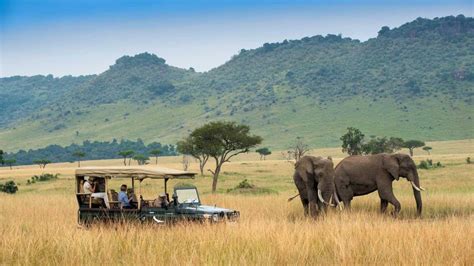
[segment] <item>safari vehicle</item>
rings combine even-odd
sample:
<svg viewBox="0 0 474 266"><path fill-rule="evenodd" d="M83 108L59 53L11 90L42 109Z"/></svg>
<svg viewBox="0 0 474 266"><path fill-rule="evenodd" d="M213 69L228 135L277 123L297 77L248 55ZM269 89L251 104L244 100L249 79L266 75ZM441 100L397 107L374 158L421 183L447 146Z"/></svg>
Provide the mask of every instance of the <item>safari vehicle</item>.
<svg viewBox="0 0 474 266"><path fill-rule="evenodd" d="M184 220L217 222L226 221L237 221L240 215L238 211L211 206L202 205L197 188L189 185L175 187L171 200L167 191L167 182L171 179L185 179L194 178L195 173L159 167L86 167L77 169L75 173L76 185L76 196L79 207L78 212L78 224L87 225L95 221L111 221L136 220L144 222L148 221L154 223L170 223ZM118 200L117 192L110 188L111 179L121 179L124 183L126 178L131 184L131 188L128 192L132 204L132 208L123 208ZM164 179L164 194L153 200L143 199L142 190L142 182L148 179ZM84 181L93 179L96 187L95 193L84 193ZM97 197L97 193L107 197L110 206L106 206L104 199ZM138 182L138 190L136 195L135 188Z"/></svg>

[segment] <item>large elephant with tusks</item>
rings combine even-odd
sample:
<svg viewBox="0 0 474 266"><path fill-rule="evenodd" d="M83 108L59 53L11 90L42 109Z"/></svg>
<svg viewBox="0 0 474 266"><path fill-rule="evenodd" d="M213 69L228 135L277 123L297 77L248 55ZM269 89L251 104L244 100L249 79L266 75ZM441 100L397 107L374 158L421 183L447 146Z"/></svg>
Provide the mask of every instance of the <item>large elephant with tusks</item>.
<svg viewBox="0 0 474 266"><path fill-rule="evenodd" d="M299 195L304 208L305 215L310 214L312 217L316 217L320 212L326 208L326 205L333 205L332 200L336 201L335 195L334 174L334 169L332 160L320 157L308 156L303 156L295 165L295 171L293 176L294 182L299 192Z"/></svg>
<svg viewBox="0 0 474 266"><path fill-rule="evenodd" d="M393 205L395 209L394 215L399 214L401 207L400 203L396 198L393 192L392 182L400 177L406 178L412 185L418 215L421 215L422 209L422 201L420 191L424 189L420 186L420 179L414 162L411 157L405 154L375 154L377 155L359 156L351 156L344 159L336 166L335 173L335 182L337 194L345 207L350 208L350 204L353 197L365 195L377 190L381 201L380 208L381 212L385 212L389 203Z"/></svg>

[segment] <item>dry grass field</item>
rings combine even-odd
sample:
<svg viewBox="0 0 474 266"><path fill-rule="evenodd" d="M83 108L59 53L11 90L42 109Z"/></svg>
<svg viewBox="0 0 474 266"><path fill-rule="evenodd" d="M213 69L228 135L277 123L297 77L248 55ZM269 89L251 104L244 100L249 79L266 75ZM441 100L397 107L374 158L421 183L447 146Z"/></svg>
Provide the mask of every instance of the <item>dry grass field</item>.
<svg viewBox="0 0 474 266"><path fill-rule="evenodd" d="M394 183L395 193L402 205L401 215L395 219L388 214L384 215L378 213L379 201L376 193L354 199L352 212L329 211L326 215L315 220L305 218L299 199L288 203L287 198L297 193L291 178L293 168L278 152L261 162L256 154L246 154L225 165L218 185L219 193L210 195L211 179L209 175L189 181L197 186L205 203L241 210L241 220L237 223L212 225L202 224L182 224L166 227L153 225L129 224L97 225L89 229L79 228L76 223L77 208L73 186L74 163L52 164L41 170L38 166L18 166L11 170L6 167L0 169L0 182L13 179L19 184L19 191L16 195L0 194L0 264L70 265L81 264L144 264L148 265L189 264L221 265L318 264L369 264L474 265L474 164L466 164L466 157L474 158L474 140L428 143L434 148L430 157L422 150L415 151L415 161L430 158L435 162L439 161L446 167L428 170L420 170L421 184L428 190L422 194L424 209L422 218L415 218L415 204L409 183L402 179ZM270 194L228 194L226 190L234 187L245 178L257 186L268 189ZM61 174L58 180L26 185L27 178L43 172ZM345 156L336 148L310 151L313 155L332 156L336 164ZM147 197L151 198L163 189L161 182L145 181L144 190ZM159 158L159 165L181 169L180 157ZM120 165L122 160L84 161L82 166L111 165ZM197 163L191 163L191 170L197 171ZM118 180L113 183L118 187L124 180Z"/></svg>

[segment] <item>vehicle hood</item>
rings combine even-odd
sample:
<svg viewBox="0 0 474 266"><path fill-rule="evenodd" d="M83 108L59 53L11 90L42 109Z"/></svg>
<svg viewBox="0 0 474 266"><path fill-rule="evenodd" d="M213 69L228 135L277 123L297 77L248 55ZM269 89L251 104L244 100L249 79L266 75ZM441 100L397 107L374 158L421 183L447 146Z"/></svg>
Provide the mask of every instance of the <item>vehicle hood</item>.
<svg viewBox="0 0 474 266"><path fill-rule="evenodd" d="M196 211L206 213L211 213L209 214L215 213L219 213L223 212L225 213L234 212L234 210L230 209L223 208L212 206L203 205L199 205L197 206L187 206L183 208L183 209L191 211Z"/></svg>

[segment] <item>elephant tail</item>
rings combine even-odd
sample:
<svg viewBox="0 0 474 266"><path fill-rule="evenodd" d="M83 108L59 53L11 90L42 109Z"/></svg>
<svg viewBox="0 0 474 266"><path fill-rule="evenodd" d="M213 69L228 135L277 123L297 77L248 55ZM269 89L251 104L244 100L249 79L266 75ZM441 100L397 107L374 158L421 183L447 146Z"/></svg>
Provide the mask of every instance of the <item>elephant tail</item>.
<svg viewBox="0 0 474 266"><path fill-rule="evenodd" d="M288 198L288 202L290 202L297 197L301 195L298 193L298 194L292 197Z"/></svg>

